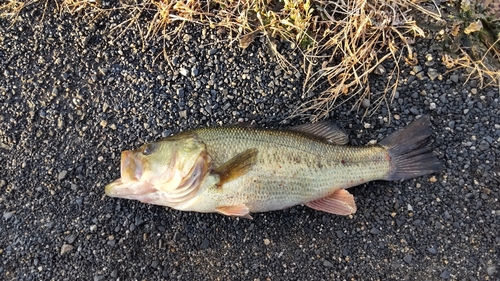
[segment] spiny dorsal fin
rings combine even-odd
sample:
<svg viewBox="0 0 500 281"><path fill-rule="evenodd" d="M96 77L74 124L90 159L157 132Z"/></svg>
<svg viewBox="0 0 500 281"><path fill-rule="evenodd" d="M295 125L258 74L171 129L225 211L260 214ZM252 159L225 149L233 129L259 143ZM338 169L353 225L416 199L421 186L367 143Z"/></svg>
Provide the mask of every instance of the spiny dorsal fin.
<svg viewBox="0 0 500 281"><path fill-rule="evenodd" d="M305 124L297 126L290 128L290 130L301 132L323 138L330 143L340 145L344 145L348 143L348 137L346 133L335 124L327 121L320 122L311 124Z"/></svg>
<svg viewBox="0 0 500 281"><path fill-rule="evenodd" d="M252 122L240 121L242 122L239 121L235 122L229 125L229 127L234 127L251 128L255 128L255 124Z"/></svg>
<svg viewBox="0 0 500 281"><path fill-rule="evenodd" d="M246 174L255 163L257 158L258 150L255 148L244 151L235 156L213 171L220 177L219 186L221 186L225 183Z"/></svg>
<svg viewBox="0 0 500 281"><path fill-rule="evenodd" d="M326 197L310 202L305 205L316 210L322 211L339 215L348 215L356 213L356 207L353 195L344 189L339 189L332 194Z"/></svg>

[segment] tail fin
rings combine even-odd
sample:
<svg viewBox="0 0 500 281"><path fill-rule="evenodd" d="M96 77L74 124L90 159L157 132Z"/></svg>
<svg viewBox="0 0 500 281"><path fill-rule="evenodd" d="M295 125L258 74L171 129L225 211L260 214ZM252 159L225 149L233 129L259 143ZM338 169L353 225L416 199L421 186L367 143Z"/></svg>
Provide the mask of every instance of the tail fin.
<svg viewBox="0 0 500 281"><path fill-rule="evenodd" d="M444 169L444 163L437 158L432 152L428 145L432 132L429 116L425 116L415 121L406 127L390 135L381 141L380 145L386 147L391 160L391 171L385 180L395 180L408 179L432 173L438 172Z"/></svg>

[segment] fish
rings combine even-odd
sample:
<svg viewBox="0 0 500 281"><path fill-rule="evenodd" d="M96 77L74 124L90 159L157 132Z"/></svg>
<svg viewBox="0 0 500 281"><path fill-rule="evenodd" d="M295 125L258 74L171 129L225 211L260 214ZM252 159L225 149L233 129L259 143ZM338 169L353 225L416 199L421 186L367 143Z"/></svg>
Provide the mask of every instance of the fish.
<svg viewBox="0 0 500 281"><path fill-rule="evenodd" d="M106 196L135 200L150 204L165 206L178 210L208 213L214 212L229 216L251 218L251 214L285 209L297 205L303 205L319 211L345 216L354 214L357 209L353 195L345 189L375 180L396 181L405 180L442 171L445 165L430 148L432 132L430 118L423 116L375 144L363 146L348 146L348 135L333 122L327 121L301 125L285 129L256 128L248 126L207 127L190 130L153 142L145 144L135 150L124 150L121 154L120 178L104 187Z"/></svg>

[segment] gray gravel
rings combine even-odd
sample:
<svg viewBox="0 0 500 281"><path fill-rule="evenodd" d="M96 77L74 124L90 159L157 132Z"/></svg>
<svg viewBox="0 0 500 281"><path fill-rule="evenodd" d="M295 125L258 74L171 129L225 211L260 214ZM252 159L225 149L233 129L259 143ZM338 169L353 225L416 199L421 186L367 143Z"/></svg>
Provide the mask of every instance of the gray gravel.
<svg viewBox="0 0 500 281"><path fill-rule="evenodd" d="M352 218L331 215L300 206L280 211L252 215L255 220L235 219L219 215L183 212L104 196L103 187L119 176L119 156L121 151L189 128L229 124L239 121L253 121L259 126L281 126L306 122L298 119L283 122L301 102L302 73L286 73L267 52L263 43L256 41L245 50L229 45L223 32L198 25L189 25L180 36L166 39L168 60L163 59L162 40L148 43L143 52L139 32L131 28L118 38L110 29L127 17L117 11L109 18L86 14L71 17L53 12L50 5L41 22L43 7L30 7L24 10L14 25L0 18L0 252L0 280L382 280L500 280L500 262L499 143L500 139L499 88L478 89L474 80L464 84L467 75L461 72L447 73L440 63L415 67L403 66L397 96L390 108L393 118L387 123L388 109L382 106L373 116L362 119L363 110L351 111L352 103L348 102L330 115L349 132L352 145L363 145L371 140L378 140L422 114L429 114L436 130L434 148L447 167L442 173L401 182L373 182L352 189L359 210ZM424 41L416 44L419 61L439 60L440 54L431 48L432 42ZM283 43L279 48L296 66L301 64L299 53ZM370 85L374 94L385 88L384 76L374 75ZM387 63L384 69L393 69L394 65Z"/></svg>

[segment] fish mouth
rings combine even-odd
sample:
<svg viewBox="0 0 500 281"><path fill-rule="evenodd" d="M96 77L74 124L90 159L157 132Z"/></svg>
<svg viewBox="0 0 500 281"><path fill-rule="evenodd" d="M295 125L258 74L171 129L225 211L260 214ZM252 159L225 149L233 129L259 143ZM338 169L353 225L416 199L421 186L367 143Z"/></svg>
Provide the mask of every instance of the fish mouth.
<svg viewBox="0 0 500 281"><path fill-rule="evenodd" d="M169 172L170 176L166 179L156 180L151 180L150 173L143 177L146 171L142 161L136 157L134 151L124 150L121 155L121 177L105 187L105 193L107 196L140 201L146 203L174 207L182 204L195 196L200 188L203 177L209 168L209 161L207 153L201 153L190 170L184 176L182 171L175 168L175 161L170 165Z"/></svg>
<svg viewBox="0 0 500 281"><path fill-rule="evenodd" d="M128 199L138 200L146 203L151 201L157 191L151 183L144 182L140 180L143 173L143 169L141 161L137 160L134 156L132 151L126 150L121 153L121 178L120 178L109 184L105 188L105 193L107 196Z"/></svg>
<svg viewBox="0 0 500 281"><path fill-rule="evenodd" d="M126 150L121 153L121 177L123 180L123 182L134 181L138 181L141 179L143 171L142 163L133 156L133 152L129 150Z"/></svg>
<svg viewBox="0 0 500 281"><path fill-rule="evenodd" d="M107 196L113 197L117 197L131 199L136 199L147 194L157 191L152 184L136 181L130 181L124 182L122 178L119 178L105 187L105 192Z"/></svg>

